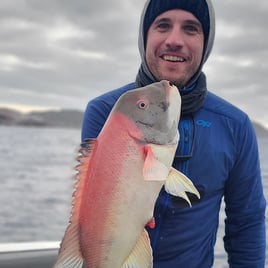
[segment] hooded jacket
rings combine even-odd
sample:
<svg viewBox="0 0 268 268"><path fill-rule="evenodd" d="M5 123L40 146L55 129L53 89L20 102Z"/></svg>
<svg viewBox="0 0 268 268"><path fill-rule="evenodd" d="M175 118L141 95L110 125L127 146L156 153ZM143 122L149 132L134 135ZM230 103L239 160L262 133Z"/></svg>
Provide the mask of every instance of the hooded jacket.
<svg viewBox="0 0 268 268"><path fill-rule="evenodd" d="M238 267L263 268L265 261L265 200L263 192L257 142L254 130L248 116L236 107L207 90L205 76L202 72L202 67L209 55L213 45L215 24L212 6L210 2L206 1L208 7L210 22L210 29L204 50L202 62L198 70L185 89L180 90L182 98L182 116L179 124L180 142L176 152L173 166L190 178L201 194L201 200L197 200L190 196L191 201L194 205L190 207L180 198L172 197L162 189L155 205L154 215L156 224L154 229L148 228L154 259L154 268L172 268L176 267L191 268L205 268L212 267L214 259L214 251L219 219L219 212L222 199L224 199L226 212L224 245L227 253L230 267ZM139 41L139 45L142 63L136 81L117 89L108 92L92 100L88 104L85 112L82 130L82 140L97 137L117 99L126 91L151 83L155 81L145 62L145 48L143 32L144 17L150 1L146 2L141 18Z"/></svg>

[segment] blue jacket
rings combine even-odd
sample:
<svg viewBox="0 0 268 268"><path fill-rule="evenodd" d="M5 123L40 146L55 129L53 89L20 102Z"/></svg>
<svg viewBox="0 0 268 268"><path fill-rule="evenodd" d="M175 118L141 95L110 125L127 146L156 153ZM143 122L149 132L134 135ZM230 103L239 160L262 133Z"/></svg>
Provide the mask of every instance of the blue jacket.
<svg viewBox="0 0 268 268"><path fill-rule="evenodd" d="M190 197L195 204L189 208L182 199L172 197L162 190L156 203L154 214L156 225L154 229L148 229L154 256L154 268L171 268L175 267L190 268L202 268L212 267L214 256L214 247L218 225L220 205L223 197L226 205L226 234L224 238L224 243L228 256L230 267L242 267L259 268L264 267L265 257L265 200L263 194L256 137L251 123L247 115L229 103L208 91L204 105L194 114L182 117L179 124L180 140L174 161L174 167L186 174L201 193L202 197L199 202L195 202L194 198ZM122 93L135 87L134 82L123 87L107 93L89 102L85 113L82 132L82 139L97 137L112 107Z"/></svg>

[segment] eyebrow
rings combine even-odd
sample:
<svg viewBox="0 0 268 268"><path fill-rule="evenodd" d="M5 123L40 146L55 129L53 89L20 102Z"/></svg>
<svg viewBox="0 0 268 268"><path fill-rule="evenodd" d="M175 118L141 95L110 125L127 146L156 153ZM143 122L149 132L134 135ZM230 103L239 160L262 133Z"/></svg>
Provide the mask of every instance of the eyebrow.
<svg viewBox="0 0 268 268"><path fill-rule="evenodd" d="M198 27L201 27L202 30L202 24L197 20L189 19L182 22L184 23L194 25ZM162 23L162 22L165 23L173 21L169 18L162 17L164 18L159 18L154 21L153 24Z"/></svg>
<svg viewBox="0 0 268 268"><path fill-rule="evenodd" d="M169 22L172 20L168 18L159 18L155 19L156 20L152 23L155 24L165 22Z"/></svg>
<svg viewBox="0 0 268 268"><path fill-rule="evenodd" d="M198 20L194 20L190 19L191 20L185 20L184 23L186 23L194 25L198 27L201 27L202 30L202 25Z"/></svg>

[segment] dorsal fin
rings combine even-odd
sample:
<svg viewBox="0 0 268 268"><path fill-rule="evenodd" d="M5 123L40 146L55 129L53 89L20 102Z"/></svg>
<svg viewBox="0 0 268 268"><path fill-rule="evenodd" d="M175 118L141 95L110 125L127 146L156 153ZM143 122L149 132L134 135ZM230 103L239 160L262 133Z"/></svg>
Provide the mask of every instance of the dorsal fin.
<svg viewBox="0 0 268 268"><path fill-rule="evenodd" d="M67 267L78 268L82 267L83 263L83 257L80 250L79 233L79 217L81 201L82 193L89 169L90 169L90 163L92 153L96 147L97 143L97 139L88 139L83 142L79 151L79 155L76 160L80 163L74 168L78 171L75 177L76 181L75 183L72 202L72 206L70 220L60 247L59 254L56 262L53 268L63 267Z"/></svg>

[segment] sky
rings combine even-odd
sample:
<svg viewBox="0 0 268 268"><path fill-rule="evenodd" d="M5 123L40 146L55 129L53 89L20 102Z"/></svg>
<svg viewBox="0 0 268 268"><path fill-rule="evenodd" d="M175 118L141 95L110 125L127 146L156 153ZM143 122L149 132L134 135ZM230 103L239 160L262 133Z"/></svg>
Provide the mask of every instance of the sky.
<svg viewBox="0 0 268 268"><path fill-rule="evenodd" d="M53 109L75 109L84 110L89 100L107 91L134 81L140 64L140 57L138 49L138 31L140 16L145 0L46 0L0 0L0 107L10 107L25 112L32 110ZM216 16L216 37L213 50L209 59L203 69L207 76L208 89L231 102L243 110L254 120L268 127L268 37L267 33L268 17L268 1L264 0L253 1L245 0L213 0Z"/></svg>

